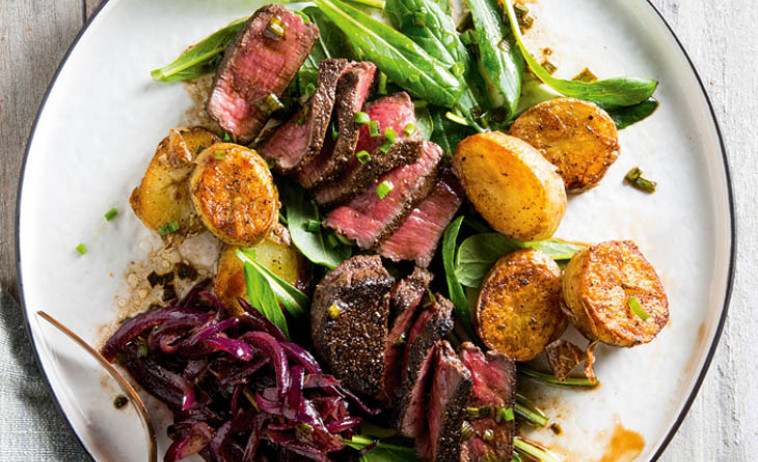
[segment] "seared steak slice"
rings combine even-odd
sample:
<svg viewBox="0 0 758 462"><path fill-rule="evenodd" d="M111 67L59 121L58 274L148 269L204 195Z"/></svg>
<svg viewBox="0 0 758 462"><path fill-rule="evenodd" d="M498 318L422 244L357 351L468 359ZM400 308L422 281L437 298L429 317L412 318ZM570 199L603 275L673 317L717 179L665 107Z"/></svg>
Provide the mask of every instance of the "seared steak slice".
<svg viewBox="0 0 758 462"><path fill-rule="evenodd" d="M392 169L415 161L414 150L409 150L405 144L395 144L387 153L379 148L385 139L383 135L386 129L390 128L395 131L397 141L408 139L421 139L419 131L413 131L409 137L405 129L409 125L416 127L414 105L407 93L401 92L366 104L364 108L370 119L378 124L382 136L372 137L367 124L360 128L358 143L355 152L365 151L370 154L370 158L362 164L356 156L351 156L345 174L338 180L323 186L314 192L315 201L321 205L329 205L340 204L356 196L376 182L377 178Z"/></svg>
<svg viewBox="0 0 758 462"><path fill-rule="evenodd" d="M450 170L445 170L431 194L414 209L399 229L381 244L379 251L381 255L394 261L409 260L414 261L420 267L428 267L431 262L444 231L462 204L464 194L458 180Z"/></svg>
<svg viewBox="0 0 758 462"><path fill-rule="evenodd" d="M468 420L474 430L474 435L464 442L461 460L470 462L485 460L489 457L495 460L508 460L512 457L515 432L515 421L496 417L500 408L514 408L516 400L516 366L513 360L500 353L489 351L485 355L475 346L469 342L462 344L459 357L472 374L473 386L467 406L471 408L488 409L478 418ZM493 438L484 438L486 431L492 431Z"/></svg>
<svg viewBox="0 0 758 462"><path fill-rule="evenodd" d="M425 405L427 398L430 366L432 362L436 342L444 338L453 328L452 310L453 306L450 301L438 294L432 300L428 298L424 300L423 310L419 315L408 335L403 361L403 371L401 385L398 389L397 401L399 402L397 420L397 428L404 436L416 438L420 435L426 422Z"/></svg>
<svg viewBox="0 0 758 462"><path fill-rule="evenodd" d="M207 106L208 114L239 143L245 144L253 140L263 127L270 114L266 104L271 95L280 96L286 89L309 54L319 34L318 28L312 23L305 23L301 17L278 5L267 5L258 10L245 25L226 49L223 60L218 68ZM272 20L280 22L286 33L281 37L270 32L269 27Z"/></svg>
<svg viewBox="0 0 758 462"><path fill-rule="evenodd" d="M376 247L382 240L396 231L417 204L429 195L437 181L442 152L441 148L434 143L413 141L406 141L402 143L411 143L422 150L417 162L394 169L379 178L379 184L385 183L392 188L386 196L380 198L376 187L371 187L348 203L333 210L325 219L324 225L335 230L355 242L361 249L371 249Z"/></svg>
<svg viewBox="0 0 758 462"><path fill-rule="evenodd" d="M460 462L462 445L462 425L466 416L466 408L473 385L471 373L462 363L451 346L447 341L437 342L431 391L429 395L427 417L428 426L427 431L417 442L417 447L421 460L439 462ZM505 461L509 459L499 459Z"/></svg>
<svg viewBox="0 0 758 462"><path fill-rule="evenodd" d="M351 159L346 172L344 176L338 180L324 185L312 192L314 199L320 206L331 206L344 203L357 196L368 189L376 186L378 177L398 167L416 162L422 151L414 143L394 143L387 152L377 149L366 163L362 164L355 156Z"/></svg>
<svg viewBox="0 0 758 462"><path fill-rule="evenodd" d="M350 389L366 397L379 398L383 389L385 345L387 341L390 291L395 281L384 268L380 256L356 256L344 262L325 276L315 289L311 311L311 333L316 353L329 371Z"/></svg>
<svg viewBox="0 0 758 462"><path fill-rule="evenodd" d="M354 154L358 140L358 132L360 127L355 121L355 114L360 111L369 95L377 69L374 64L366 62L360 62L352 65L351 69L340 79L337 91L335 113L338 134L332 150L322 149L321 153L306 164L301 165L296 174L296 179L305 189L311 189L338 178L344 173L350 159Z"/></svg>
<svg viewBox="0 0 758 462"><path fill-rule="evenodd" d="M338 82L342 75L351 68L351 64L345 59L328 59L321 61L319 66L317 86L315 92L303 110L299 112L290 120L278 129L273 135L258 151L264 158L275 163L276 169L281 173L287 173L298 167L301 163L306 163L320 153L326 136L334 106Z"/></svg>
<svg viewBox="0 0 758 462"><path fill-rule="evenodd" d="M424 295L428 292L430 283L435 275L420 268L415 268L411 275L395 284L390 293L390 314L393 319L387 341L385 356L384 400L388 405L394 406L402 373L402 360L405 349L405 344L416 317L418 307Z"/></svg>

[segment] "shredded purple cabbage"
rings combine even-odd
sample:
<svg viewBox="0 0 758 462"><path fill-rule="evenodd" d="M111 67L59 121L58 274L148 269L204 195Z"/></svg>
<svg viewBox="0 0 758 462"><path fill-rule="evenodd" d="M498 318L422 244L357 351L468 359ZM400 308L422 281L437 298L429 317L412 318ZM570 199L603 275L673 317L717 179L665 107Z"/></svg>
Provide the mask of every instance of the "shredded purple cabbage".
<svg viewBox="0 0 758 462"><path fill-rule="evenodd" d="M324 374L316 359L304 348L288 341L278 328L244 300L239 301L246 313L241 316L231 316L206 289L208 280L193 288L177 305L149 311L126 321L111 337L103 348L103 355L111 361L117 360L145 390L164 402L173 412L174 422L167 431L173 441L163 460L172 462L197 454L209 461L295 460L301 458L322 461L332 460L352 450L343 441L351 437L362 419L350 411L375 415L377 411L368 407L330 375Z"/></svg>

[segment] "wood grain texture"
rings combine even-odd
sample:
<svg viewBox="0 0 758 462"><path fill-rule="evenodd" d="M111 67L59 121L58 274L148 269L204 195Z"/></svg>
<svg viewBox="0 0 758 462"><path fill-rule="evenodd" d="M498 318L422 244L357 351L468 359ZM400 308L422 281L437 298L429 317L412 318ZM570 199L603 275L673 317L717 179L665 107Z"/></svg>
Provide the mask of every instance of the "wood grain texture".
<svg viewBox="0 0 758 462"><path fill-rule="evenodd" d="M723 129L729 151L737 199L739 249L737 277L730 315L722 341L703 387L688 416L662 460L668 462L752 461L758 450L758 371L755 365L758 349L753 338L758 330L758 316L754 316L753 278L758 272L758 214L755 209L758 198L758 137L758 78L753 65L754 58L758 53L758 2L751 0L714 1L710 0L653 0L677 32L705 80ZM100 0L0 1L0 160L0 283L15 293L16 278L14 233L17 183L26 140L38 107L48 84L66 49L83 23L98 7Z"/></svg>

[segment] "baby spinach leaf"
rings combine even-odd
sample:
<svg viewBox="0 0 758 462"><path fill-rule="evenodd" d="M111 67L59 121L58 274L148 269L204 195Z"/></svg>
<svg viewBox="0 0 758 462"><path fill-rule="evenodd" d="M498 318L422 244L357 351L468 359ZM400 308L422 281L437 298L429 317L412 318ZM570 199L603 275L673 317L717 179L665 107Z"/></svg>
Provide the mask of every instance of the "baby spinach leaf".
<svg viewBox="0 0 758 462"><path fill-rule="evenodd" d="M351 247L338 244L334 245L328 242L322 229L312 232L307 229L309 223L313 221L321 221L318 207L310 198L307 192L297 185L289 183L279 188L282 201L285 207L288 226L293 243L307 259L316 264L325 266L331 269L337 266L351 256L352 251Z"/></svg>
<svg viewBox="0 0 758 462"><path fill-rule="evenodd" d="M530 242L522 242L497 233L475 234L465 240L458 249L458 259L455 270L455 274L459 282L463 285L474 288L480 287L486 275L499 258L508 253L521 248L535 248L544 252L557 261L563 261L570 260L577 251L583 249L584 246L554 239L550 240Z"/></svg>
<svg viewBox="0 0 758 462"><path fill-rule="evenodd" d="M622 107L616 106L604 106L605 109L613 119L616 125L619 130L626 128L649 117L656 111L659 106L659 102L653 98L649 98L649 99L633 106Z"/></svg>
<svg viewBox="0 0 758 462"><path fill-rule="evenodd" d="M412 445L412 440L398 437L392 437L394 438L380 439L374 448L370 449L366 454L361 457L361 462L418 462L417 454ZM370 446L377 438L365 435L355 435L349 440L345 440L346 444L354 449L360 450Z"/></svg>
<svg viewBox="0 0 758 462"><path fill-rule="evenodd" d="M504 111L503 120L510 120L516 112L521 91L522 81L525 65L524 60L517 46L512 32L506 23L502 22L502 14L498 5L498 0L467 0L471 12L477 39L480 71L486 82L489 90L490 100L494 102L493 106Z"/></svg>
<svg viewBox="0 0 758 462"><path fill-rule="evenodd" d="M465 330L470 336L475 337L474 333L471 313L469 307L469 303L458 277L456 269L457 263L456 252L458 235L465 216L460 216L449 225L445 231L443 238L442 251L443 265L445 272L450 299L454 305L457 320L461 323Z"/></svg>
<svg viewBox="0 0 758 462"><path fill-rule="evenodd" d="M431 140L440 146L446 154L450 156L454 155L456 149L459 143L465 138L475 133L473 128L456 123L450 120L445 116L446 110L442 108L434 107L429 109L433 126L433 130Z"/></svg>
<svg viewBox="0 0 758 462"><path fill-rule="evenodd" d="M190 80L215 71L215 61L244 25L248 18L242 18L233 22L194 45L190 47L174 61L165 67L151 71L151 75L156 81L170 82Z"/></svg>
<svg viewBox="0 0 758 462"><path fill-rule="evenodd" d="M300 320L306 319L310 300L305 294L272 272L263 265L256 261L254 249L236 249L236 256L245 263L249 264L265 278L274 292L279 302L295 319Z"/></svg>
<svg viewBox="0 0 758 462"><path fill-rule="evenodd" d="M587 82L559 79L554 77L541 66L529 52L524 44L515 12L511 2L504 2L507 15L518 46L523 56L534 74L541 80L556 91L566 96L617 106L633 106L647 100L652 96L656 89L658 84L656 80L631 77L616 78Z"/></svg>
<svg viewBox="0 0 758 462"><path fill-rule="evenodd" d="M289 338L289 333L286 319L280 307L275 294L269 282L261 272L252 263L244 262L244 275L247 289L248 299L251 305L262 313L268 319L273 323Z"/></svg>
<svg viewBox="0 0 758 462"><path fill-rule="evenodd" d="M416 103L415 110L415 115L417 123L417 127L422 136L426 140L430 140L432 136L434 129L434 125L428 106L421 106Z"/></svg>
<svg viewBox="0 0 758 462"><path fill-rule="evenodd" d="M463 89L456 77L438 60L431 56L413 41L387 24L373 18L362 11L337 0L313 0L321 11L342 30L356 48L361 50L364 59L371 61L393 81L415 96L445 107L455 107Z"/></svg>

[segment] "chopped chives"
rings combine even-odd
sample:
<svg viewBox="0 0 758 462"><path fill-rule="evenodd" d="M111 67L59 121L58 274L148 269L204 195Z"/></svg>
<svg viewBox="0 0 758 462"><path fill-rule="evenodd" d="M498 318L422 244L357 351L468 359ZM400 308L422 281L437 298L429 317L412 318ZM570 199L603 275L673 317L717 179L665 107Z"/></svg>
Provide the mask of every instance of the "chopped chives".
<svg viewBox="0 0 758 462"><path fill-rule="evenodd" d="M391 143L395 143L397 137L397 133L396 132L393 128L390 127L385 130L384 135L387 141Z"/></svg>
<svg viewBox="0 0 758 462"><path fill-rule="evenodd" d="M301 126L304 125L305 121L305 117L302 117L302 116L297 119L297 125Z"/></svg>
<svg viewBox="0 0 758 462"><path fill-rule="evenodd" d="M339 132L335 126L335 124L331 124L330 127L330 131L332 139L332 140L336 140L339 136Z"/></svg>
<svg viewBox="0 0 758 462"><path fill-rule="evenodd" d="M259 109L267 115L269 115L277 111L284 108L283 104L275 94L271 93L266 96L266 97L259 100L256 104Z"/></svg>
<svg viewBox="0 0 758 462"><path fill-rule="evenodd" d="M318 220L310 219L305 223L305 227L306 231L313 233L319 232L321 228L321 224Z"/></svg>
<svg viewBox="0 0 758 462"><path fill-rule="evenodd" d="M630 308L634 314L644 321L648 319L651 315L643 308L636 296L634 296L629 299L627 303Z"/></svg>
<svg viewBox="0 0 758 462"><path fill-rule="evenodd" d="M176 221L168 223L162 225L158 227L157 231L160 236L165 236L173 233L179 230L180 226L179 226Z"/></svg>
<svg viewBox="0 0 758 462"><path fill-rule="evenodd" d="M379 126L379 122L375 120L371 120L368 125L369 132L372 137L377 137L381 134Z"/></svg>
<svg viewBox="0 0 758 462"><path fill-rule="evenodd" d="M417 126L411 123L410 123L405 126L404 130L404 134L409 137L413 136L417 131L418 130Z"/></svg>
<svg viewBox="0 0 758 462"><path fill-rule="evenodd" d="M88 251L88 250L85 244L81 243L79 243L75 248L78 253L82 255L85 255Z"/></svg>
<svg viewBox="0 0 758 462"><path fill-rule="evenodd" d="M635 167L626 174L625 180L631 185L637 189L649 193L655 193L657 186L657 182L642 177L642 173L643 173L639 167Z"/></svg>
<svg viewBox="0 0 758 462"><path fill-rule="evenodd" d="M286 32L287 30L286 25L278 16L274 16L270 21L264 33L267 37L275 39L281 39L286 37Z"/></svg>
<svg viewBox="0 0 758 462"><path fill-rule="evenodd" d="M387 93L387 76L385 73L381 72L379 74L379 79L377 93L381 95L386 95Z"/></svg>
<svg viewBox="0 0 758 462"><path fill-rule="evenodd" d="M369 152L365 150L362 150L356 153L356 157L361 164L364 165L371 159Z"/></svg>
<svg viewBox="0 0 758 462"><path fill-rule="evenodd" d="M580 81L590 83L594 82L598 80L598 78L589 68L585 67L580 73L575 76L572 80L576 81Z"/></svg>
<svg viewBox="0 0 758 462"><path fill-rule="evenodd" d="M514 409L509 407L502 406L498 408L496 415L496 422L500 423L501 422L505 421L505 422L514 420L515 416L514 413Z"/></svg>
<svg viewBox="0 0 758 462"><path fill-rule="evenodd" d="M459 115L452 112L448 111L445 115L446 118L451 121L461 125L468 126L468 121L467 123L466 119Z"/></svg>
<svg viewBox="0 0 758 462"><path fill-rule="evenodd" d="M111 209L107 211L104 215L105 219L109 222L115 218L118 214L119 213L117 209L115 208L111 208Z"/></svg>
<svg viewBox="0 0 758 462"><path fill-rule="evenodd" d="M362 125L369 124L371 121L370 117L366 112L360 111L355 113L354 119L355 123L361 124Z"/></svg>
<svg viewBox="0 0 758 462"><path fill-rule="evenodd" d="M379 198L383 199L394 189L394 185L389 181L384 180L376 189L376 192Z"/></svg>
<svg viewBox="0 0 758 462"><path fill-rule="evenodd" d="M389 151L392 146L394 144L388 140L386 140L378 149L384 153L390 152Z"/></svg>
<svg viewBox="0 0 758 462"><path fill-rule="evenodd" d="M221 160L225 159L226 155L226 151L222 150L218 150L214 152L214 158L217 160Z"/></svg>
<svg viewBox="0 0 758 462"><path fill-rule="evenodd" d="M224 131L222 131L221 136L222 141L227 142L233 141L231 136L228 132Z"/></svg>

